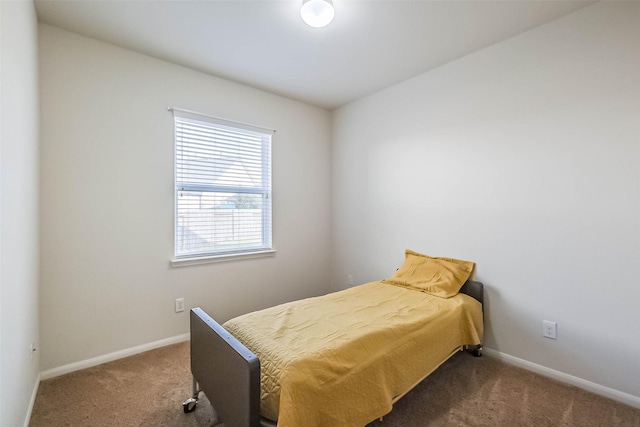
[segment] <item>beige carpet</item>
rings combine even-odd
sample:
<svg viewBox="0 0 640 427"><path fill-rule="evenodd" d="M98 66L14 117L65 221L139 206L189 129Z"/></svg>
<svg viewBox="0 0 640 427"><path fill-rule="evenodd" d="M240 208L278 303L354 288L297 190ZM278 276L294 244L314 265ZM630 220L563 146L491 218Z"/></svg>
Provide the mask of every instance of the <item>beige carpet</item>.
<svg viewBox="0 0 640 427"><path fill-rule="evenodd" d="M640 410L556 382L487 357L475 358L467 353L460 353L452 358L395 405L394 410L381 421L372 422L371 427L489 426L514 426L640 427ZM191 395L191 382L188 343L181 343L48 380L40 384L31 420L30 427L82 426L209 426L213 415L209 402L202 396L194 413L183 414L181 402Z"/></svg>

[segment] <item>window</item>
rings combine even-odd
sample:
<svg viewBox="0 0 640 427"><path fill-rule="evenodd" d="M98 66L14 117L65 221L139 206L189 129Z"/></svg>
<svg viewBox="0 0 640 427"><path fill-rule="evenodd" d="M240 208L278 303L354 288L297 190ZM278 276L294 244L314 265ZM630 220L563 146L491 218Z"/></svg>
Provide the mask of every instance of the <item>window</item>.
<svg viewBox="0 0 640 427"><path fill-rule="evenodd" d="M177 259L263 252L272 251L271 156L271 138L273 131L212 118L174 109L175 131L175 255Z"/></svg>

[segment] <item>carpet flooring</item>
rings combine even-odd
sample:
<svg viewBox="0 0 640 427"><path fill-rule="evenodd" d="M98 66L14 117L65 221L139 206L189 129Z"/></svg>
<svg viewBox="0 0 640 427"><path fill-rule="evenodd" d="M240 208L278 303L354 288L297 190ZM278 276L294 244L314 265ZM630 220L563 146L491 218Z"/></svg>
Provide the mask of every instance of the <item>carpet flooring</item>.
<svg viewBox="0 0 640 427"><path fill-rule="evenodd" d="M458 353L397 403L392 412L379 421L372 422L369 427L503 426L508 427L526 426L545 427L640 427L640 410L549 379L485 356L476 358L467 353ZM203 394L195 411L189 414L183 414L181 402L191 395L191 378L189 366L189 344L185 342L161 348L130 357L43 381L39 387L29 427L85 426L108 427L112 426L189 427L209 426L214 416L213 409Z"/></svg>

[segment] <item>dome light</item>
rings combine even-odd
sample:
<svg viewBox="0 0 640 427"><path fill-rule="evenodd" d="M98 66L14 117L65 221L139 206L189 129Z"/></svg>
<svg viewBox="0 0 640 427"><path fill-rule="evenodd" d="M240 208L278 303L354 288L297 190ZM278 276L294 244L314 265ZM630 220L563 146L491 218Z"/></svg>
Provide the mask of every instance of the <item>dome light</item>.
<svg viewBox="0 0 640 427"><path fill-rule="evenodd" d="M303 2L300 13L305 23L314 28L320 28L329 24L334 19L334 10L332 0L303 0Z"/></svg>

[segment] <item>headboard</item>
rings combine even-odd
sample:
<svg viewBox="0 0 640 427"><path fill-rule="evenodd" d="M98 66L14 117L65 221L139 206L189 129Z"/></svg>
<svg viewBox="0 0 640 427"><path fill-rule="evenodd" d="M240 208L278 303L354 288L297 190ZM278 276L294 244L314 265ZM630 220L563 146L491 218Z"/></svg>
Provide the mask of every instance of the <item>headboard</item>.
<svg viewBox="0 0 640 427"><path fill-rule="evenodd" d="M467 280L461 288L459 292L466 294L472 297L478 301L484 306L483 289L483 283L481 282L471 280Z"/></svg>

